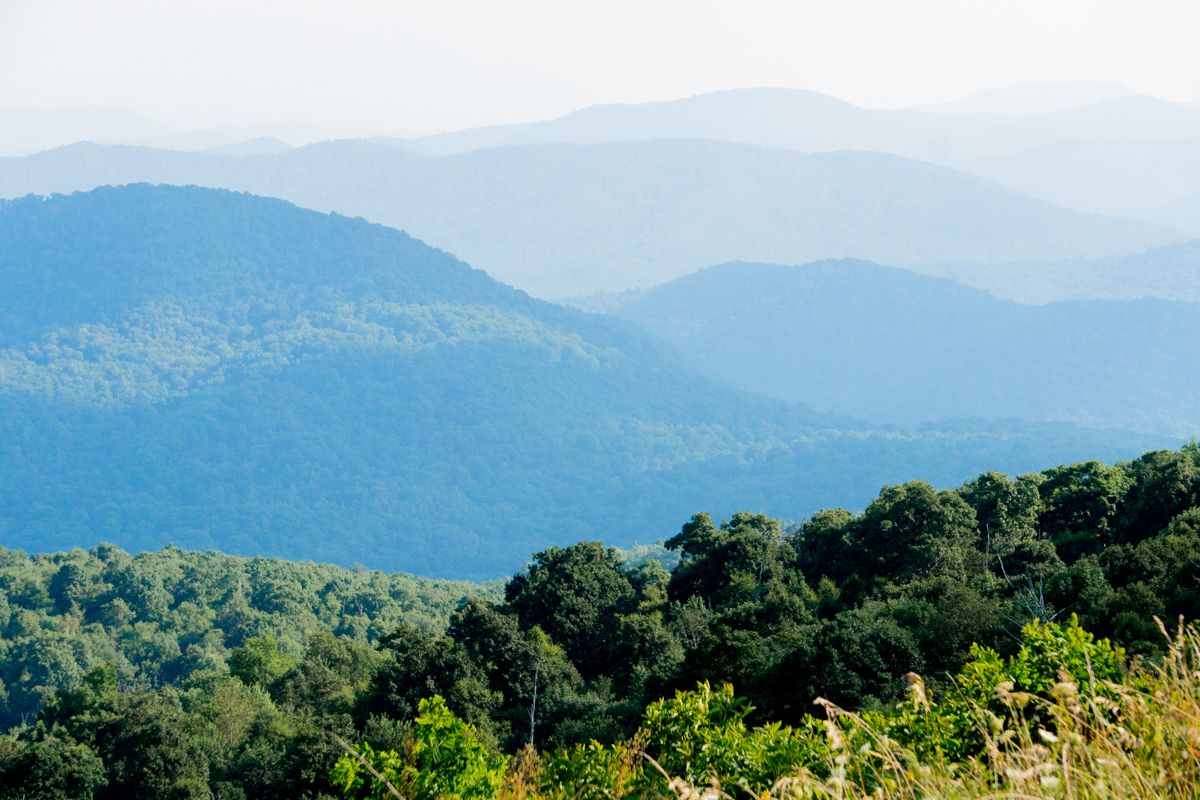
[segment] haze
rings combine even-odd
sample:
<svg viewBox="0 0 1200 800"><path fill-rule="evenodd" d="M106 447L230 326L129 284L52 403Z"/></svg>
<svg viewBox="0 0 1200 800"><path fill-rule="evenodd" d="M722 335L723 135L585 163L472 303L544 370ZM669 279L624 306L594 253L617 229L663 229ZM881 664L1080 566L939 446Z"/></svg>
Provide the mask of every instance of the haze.
<svg viewBox="0 0 1200 800"><path fill-rule="evenodd" d="M778 86L816 90L868 107L899 107L960 99L982 89L1020 83L1089 79L1121 83L1139 93L1185 103L1200 98L1193 34L1200 29L1200 5L1190 0L1160 0L1135 4L1092 0L991 2L932 0L904 4L877 0L831 3L564 2L560 0L417 2L166 3L154 1L5 0L0 3L0 108L114 107L139 112L169 130L292 123L318 128L292 138L373 134L413 135L486 124L548 118L594 103L670 99L724 88Z"/></svg>

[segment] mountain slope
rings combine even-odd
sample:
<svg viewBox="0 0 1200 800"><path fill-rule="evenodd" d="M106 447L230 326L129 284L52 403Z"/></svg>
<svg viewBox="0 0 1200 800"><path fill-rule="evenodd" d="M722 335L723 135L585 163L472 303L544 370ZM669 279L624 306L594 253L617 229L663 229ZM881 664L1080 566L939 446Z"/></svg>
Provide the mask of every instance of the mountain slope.
<svg viewBox="0 0 1200 800"><path fill-rule="evenodd" d="M826 262L797 267L735 263L709 269L652 290L617 312L676 344L712 375L759 391L880 422L903 423L962 417L1038 420L1052 419L1102 426L1144 429L1184 436L1200 435L1200 304L1149 300L1117 302L1095 301L1030 306L1004 301L950 282L863 262Z"/></svg>
<svg viewBox="0 0 1200 800"><path fill-rule="evenodd" d="M133 550L166 544L401 568L440 576L495 577L544 546L600 536L616 544L656 540L700 507L718 514L768 506L798 518L826 503L861 506L879 486L919 475L952 485L985 468L1024 470L1087 457L1120 458L1173 440L1068 427L963 425L939 430L881 431L719 386L681 366L675 355L628 324L536 301L395 230L295 208L284 202L197 188L131 186L49 199L29 198L0 206L0 405L0 529L8 546L44 550L109 541Z"/></svg>
<svg viewBox="0 0 1200 800"><path fill-rule="evenodd" d="M1117 84L1082 81L1057 84L1030 84L983 92L961 103L891 110L862 108L818 93L787 89L738 89L654 103L594 106L552 120L453 132L393 143L419 153L446 155L488 147L540 143L597 143L670 138L703 138L808 152L866 150L915 158L970 172L1050 202L1093 213L1140 216L1195 187L1195 140L1200 134L1200 109L1137 94Z"/></svg>
<svg viewBox="0 0 1200 800"><path fill-rule="evenodd" d="M1132 138L1169 139L1200 135L1200 114L1193 108L1127 92L1097 91L1090 95L1067 87L1065 95L1075 94L1079 101L1056 102L1052 88L1042 85L1047 97L1039 102L1035 97L1039 86L1011 87L998 93L993 104L985 95L984 102L962 114L959 109L868 109L810 91L778 88L751 88L713 92L670 101L592 106L552 120L516 125L492 126L395 142L418 152L443 155L496 146L539 143L594 143L667 138L703 138L810 152L849 149L864 149L947 163L966 158L1003 154L1067 139L1092 138Z"/></svg>
<svg viewBox="0 0 1200 800"><path fill-rule="evenodd" d="M1148 218L1158 220L1194 234L1200 235L1200 190L1191 192L1160 207L1147 214Z"/></svg>
<svg viewBox="0 0 1200 800"><path fill-rule="evenodd" d="M892 156L855 152L807 154L707 141L652 141L585 146L551 145L491 149L442 158L426 158L389 147L356 142L334 142L263 156L225 156L81 145L28 158L0 160L0 196L90 188L97 185L142 181L216 186L281 197L304 206L362 216L403 229L425 241L454 252L499 279L544 297L559 297L652 286L690 272L699 263L734 260L798 263L821 258L853 256L902 265L936 262L1002 262L1060 259L1139 251L1183 237L1177 232L1145 223L1080 214L1037 201L958 172Z"/></svg>
<svg viewBox="0 0 1200 800"><path fill-rule="evenodd" d="M1184 220L1166 218L1157 208L1200 187L1200 138L1188 137L1166 140L1140 138L1072 139L992 157L966 161L958 166L974 174L997 181L1027 194L1068 207L1095 213L1145 218L1186 229L1196 229Z"/></svg>
<svg viewBox="0 0 1200 800"><path fill-rule="evenodd" d="M1195 302L1200 300L1200 240L1194 239L1161 246L1139 253L1049 262L1040 261L1004 264L984 264L965 262L918 265L910 268L917 272L951 279L966 285L985 290L996 296L1024 303L1045 303L1058 301L1090 299L1127 300L1147 297Z"/></svg>

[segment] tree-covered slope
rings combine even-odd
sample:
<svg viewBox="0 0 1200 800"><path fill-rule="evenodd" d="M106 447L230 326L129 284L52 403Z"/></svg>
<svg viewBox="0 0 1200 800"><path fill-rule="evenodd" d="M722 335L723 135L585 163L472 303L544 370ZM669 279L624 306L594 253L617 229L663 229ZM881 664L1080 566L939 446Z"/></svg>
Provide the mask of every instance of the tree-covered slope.
<svg viewBox="0 0 1200 800"><path fill-rule="evenodd" d="M1200 683L1200 640L1194 627L1173 632L1159 620L1194 619L1200 608L1200 446L1193 444L1113 465L1089 461L1013 477L991 471L941 492L921 479L884 487L861 513L827 507L798 526L746 511L719 521L697 512L664 545L676 560L670 571L654 560L633 564L598 540L542 550L501 588L419 581L407 576L170 549L133 558L111 546L38 556L0 549L0 798L168 799L389 797L365 775L346 740L407 798L492 800L687 796L680 787L719 785L755 797L988 797L1195 798L1200 781L1194 752Z"/></svg>
<svg viewBox="0 0 1200 800"><path fill-rule="evenodd" d="M625 323L536 301L395 230L295 208L284 202L197 188L134 186L47 199L29 198L0 207L0 309L0 529L7 545L42 550L110 541L135 551L168 544L414 570L426 574L491 578L511 569L538 547L600 535L618 544L657 539L701 503L721 513L769 506L795 519L828 502L861 506L877 486L919 475L952 484L991 464L1013 472L1095 455L1116 458L1174 440L1059 426L962 425L942 430L883 431L743 393L699 377L656 341Z"/></svg>
<svg viewBox="0 0 1200 800"><path fill-rule="evenodd" d="M696 265L736 260L800 263L822 258L856 257L901 265L952 261L996 263L1088 257L1138 251L1182 238L1177 231L1148 223L1083 214L1039 201L964 173L892 155L864 152L800 153L718 141L660 140L586 145L547 144L486 149L446 157L424 157L393 147L348 141L323 143L279 154L236 156L180 153L142 148L77 145L26 158L0 160L0 197L85 189L101 185L142 181L223 187L283 198L306 207L356 215L399 228L459 256L502 281L548 298L653 286L695 270Z"/></svg>
<svg viewBox="0 0 1200 800"><path fill-rule="evenodd" d="M710 268L657 288L626 304L618 313L677 345L713 376L772 395L881 422L902 423L966 417L998 419L1057 420L1195 436L1200 430L1200 304L1157 300L1085 301L1023 306L941 279L864 262L842 261L795 266L731 264Z"/></svg>
<svg viewBox="0 0 1200 800"><path fill-rule="evenodd" d="M179 683L194 672L225 665L232 651L251 637L270 637L287 653L298 656L312 637L331 634L364 643L376 641L403 625L440 633L463 598L499 599L500 585L433 580L407 575L345 569L325 564L234 557L215 552L187 552L174 548L134 556L106 543L90 549L36 556L0 547L0 723L5 729L33 718L46 692L78 684L84 673L101 664L111 665L124 685L157 685Z"/></svg>

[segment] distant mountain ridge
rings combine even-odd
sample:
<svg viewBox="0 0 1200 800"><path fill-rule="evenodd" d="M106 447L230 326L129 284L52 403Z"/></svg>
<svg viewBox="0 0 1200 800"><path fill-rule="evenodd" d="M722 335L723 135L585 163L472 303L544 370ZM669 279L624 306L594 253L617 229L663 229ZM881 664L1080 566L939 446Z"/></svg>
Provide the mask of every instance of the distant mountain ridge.
<svg viewBox="0 0 1200 800"><path fill-rule="evenodd" d="M1137 217L1176 226L1173 216L1155 211L1196 189L1193 148L1186 143L1200 138L1200 104L1171 102L1138 93L1122 85L1106 81L1078 80L1054 83L1022 84L981 91L963 100L895 109L861 107L828 95L801 89L764 87L722 90L671 100L589 106L552 119L481 127L414 137L324 130L307 124L266 124L180 132L115 109L79 109L50 112L0 108L0 121L10 121L0 139L0 155L37 152L80 140L191 151L231 147L233 152L275 152L281 149L254 140L276 138L301 145L349 135L423 155L449 155L502 146L615 143L659 139L707 139L805 152L863 150L919 159L969 172L1045 200L1085 212Z"/></svg>
<svg viewBox="0 0 1200 800"><path fill-rule="evenodd" d="M864 262L836 260L794 267L758 264L727 264L702 271L647 292L614 312L673 343L704 368L705 374L778 397L883 423L910 424L957 417L1067 421L1096 426L1150 430L1185 437L1200 436L1200 304L1150 300L1073 302L1022 306L940 279Z"/></svg>
<svg viewBox="0 0 1200 800"><path fill-rule="evenodd" d="M662 102L592 106L556 119L519 125L492 126L392 142L415 152L444 156L487 147L540 143L597 143L670 138L703 138L806 152L865 150L914 158L964 170L1039 198L1087 212L1140 217L1175 225L1170 217L1152 214L1154 209L1197 187L1194 142L1200 138L1200 107L1139 95L1121 85L1095 81L1078 81L1059 84L1031 84L981 92L961 102L901 109L870 109L810 91L766 88L729 90Z"/></svg>
<svg viewBox="0 0 1200 800"><path fill-rule="evenodd" d="M1160 246L1140 253L1105 256L1096 258L1000 264L983 264L964 262L918 265L910 269L919 273L948 278L969 286L985 290L1000 298L1035 304L1068 300L1126 300L1152 298L1200 302L1200 238Z"/></svg>
<svg viewBox="0 0 1200 800"><path fill-rule="evenodd" d="M884 109L864 108L817 92L783 88L749 88L713 92L670 101L592 106L555 119L518 125L492 126L394 141L417 152L444 155L488 147L540 143L595 143L666 138L704 138L807 152L858 149L889 153L955 166L976 158L998 156L1071 138L1140 138L1162 140L1200 136L1200 113L1195 108L1125 91L1106 90L1078 97L1077 101L1043 103L1041 109L1029 111L998 111L986 98L975 107ZM1035 87L1010 87L1006 92L1017 99Z"/></svg>
<svg viewBox="0 0 1200 800"><path fill-rule="evenodd" d="M447 157L423 157L397 148L352 141L329 142L275 154L226 156L83 144L22 159L0 159L0 197L88 189L99 185L141 182L206 185L280 197L315 210L333 210L398 227L431 244L452 251L501 280L546 298L650 287L693 271L698 264L735 260L799 263L821 258L853 256L902 265L928 263L1041 261L1135 252L1184 238L1180 232L1142 222L1078 214L949 169L890 155L856 152L806 154L723 142L660 140L590 145L536 145L487 149Z"/></svg>
<svg viewBox="0 0 1200 800"><path fill-rule="evenodd" d="M201 188L126 186L46 199L28 198L0 205L0 473L0 525L7 546L45 550L110 541L132 550L155 549L165 544L352 563L444 576L493 577L514 570L532 551L595 536L619 544L658 540L699 508L720 514L769 506L788 518L806 516L819 502L861 507L881 485L918 476L953 485L984 469L1028 470L1087 457L1121 458L1174 439L1065 426L962 423L921 430L883 430L725 387L699 376L665 346L626 323L537 301L393 229L296 208L285 202Z"/></svg>
<svg viewBox="0 0 1200 800"><path fill-rule="evenodd" d="M1166 140L1157 140L1140 137L1120 138L1074 138L996 156L963 162L959 166L969 172L1064 206L1094 213L1143 218L1200 234L1195 219L1179 219L1163 208L1200 188L1200 135Z"/></svg>

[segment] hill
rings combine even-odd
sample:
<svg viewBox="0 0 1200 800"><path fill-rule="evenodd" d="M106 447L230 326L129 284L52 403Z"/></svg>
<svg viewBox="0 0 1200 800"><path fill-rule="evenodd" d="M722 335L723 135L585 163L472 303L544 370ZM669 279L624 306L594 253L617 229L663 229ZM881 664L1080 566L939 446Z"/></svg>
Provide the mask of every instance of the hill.
<svg viewBox="0 0 1200 800"><path fill-rule="evenodd" d="M990 157L965 161L957 166L972 173L1004 184L1027 194L1067 207L1095 213L1144 218L1198 232L1194 220L1175 219L1161 212L1160 207L1196 190L1200 183L1200 139L1195 136L1165 140L1142 138L1092 138L1070 139Z"/></svg>
<svg viewBox="0 0 1200 800"><path fill-rule="evenodd" d="M547 121L464 130L392 143L418 153L448 155L489 147L549 143L599 143L657 139L701 138L808 152L866 150L919 159L966 171L1050 202L1087 212L1146 218L1168 224L1178 224L1151 212L1196 186L1196 137L1200 136L1200 109L1134 93L1118 84L1078 81L1053 84L1027 84L982 92L962 102L905 109L870 109L812 92L791 89L761 88L720 91L671 101L593 106Z"/></svg>
<svg viewBox="0 0 1200 800"><path fill-rule="evenodd" d="M1081 214L1041 202L962 173L894 156L857 152L809 154L708 141L658 141L592 145L546 145L489 149L431 159L386 146L344 141L300 148L279 154L230 156L82 145L22 159L0 160L0 197L142 181L222 187L282 198L316 210L332 210L399 227L433 245L450 250L500 280L543 297L560 297L653 286L692 271L699 264L736 260L799 263L823 258L852 256L904 266L923 263L1044 261L1134 252L1182 238L1182 234L1146 223Z"/></svg>
<svg viewBox="0 0 1200 800"><path fill-rule="evenodd" d="M1195 798L1200 779L1193 752L1200 695L1200 631L1181 622L1173 633L1157 620L1195 618L1200 601L1200 444L1111 465L1091 460L1012 478L992 471L946 491L919 480L883 487L861 514L829 507L797 527L748 511L720 521L696 512L663 546L677 558L670 571L654 561L631 565L598 540L541 550L499 590L305 564L169 550L133 557L111 546L33 557L0 548L0 796L167 800L377 797L504 799L699 797L690 787L722 787L753 797L1060 797L1067 781L1086 798ZM387 777L391 792L360 774L361 764Z"/></svg>
<svg viewBox="0 0 1200 800"><path fill-rule="evenodd" d="M226 663L232 650L252 637L271 637L284 651L299 655L313 637L330 634L364 643L373 642L404 625L439 633L464 599L498 600L499 584L476 584L264 558L239 558L215 552L189 552L173 548L133 556L107 543L92 548L37 556L0 547L0 629L5 635L5 648L0 651L0 730L34 717L44 696L56 686L74 685L85 672L100 665L110 665L124 685L154 686L181 682L192 673Z"/></svg>
<svg viewBox="0 0 1200 800"><path fill-rule="evenodd" d="M1044 303L1068 300L1096 299L1121 300L1148 298L1200 301L1200 240L1193 239L1153 248L1141 253L1113 255L1090 259L1076 259L1000 264L984 264L965 262L917 265L912 270L925 274L948 278L969 286L985 290L996 296L1024 303Z"/></svg>
<svg viewBox="0 0 1200 800"><path fill-rule="evenodd" d="M1200 435L1200 304L1156 300L1067 302L1036 306L1017 304L944 280L863 262L841 261L794 267L754 264L729 264L704 270L655 289L625 305L617 313L678 346L712 376L778 397L883 423L909 424L949 418L1053 420L1192 436Z"/></svg>
<svg viewBox="0 0 1200 800"><path fill-rule="evenodd" d="M396 230L295 208L285 202L198 188L130 186L46 199L33 197L0 206L0 441L0 527L9 546L46 550L109 541L131 550L157 549L165 544L399 568L430 575L491 578L513 568L536 548L599 534L616 544L654 541L702 503L718 513L769 506L797 519L829 502L860 507L877 486L922 474L939 483L955 483L989 465L1018 472L1085 456L1122 457L1165 442L1163 438L1059 426L963 425L935 430L884 431L729 389L698 376L656 341L625 323L539 302Z"/></svg>
<svg viewBox="0 0 1200 800"><path fill-rule="evenodd" d="M964 158L1002 154L1070 139L1147 138L1165 140L1200 135L1200 113L1191 107L1101 86L1093 90L1067 84L1058 89L1043 84L999 90L964 108L870 109L811 91L780 88L749 88L713 92L670 101L592 106L552 120L515 125L493 126L395 141L418 152L443 155L489 147L539 143L593 143L673 138L702 138L809 152L852 149L872 150L950 164Z"/></svg>
<svg viewBox="0 0 1200 800"><path fill-rule="evenodd" d="M1148 217L1166 222L1180 229L1200 235L1200 191L1193 191L1183 196L1179 197L1148 214Z"/></svg>

